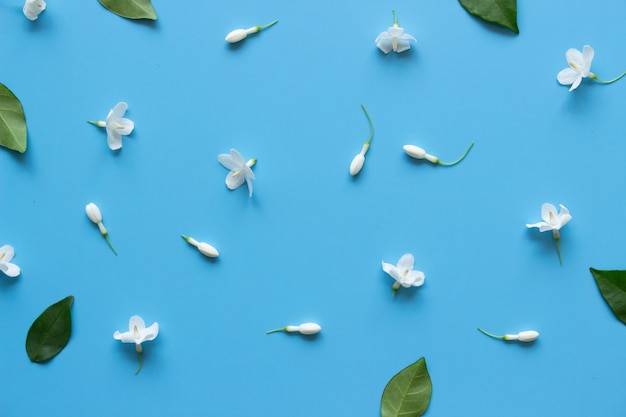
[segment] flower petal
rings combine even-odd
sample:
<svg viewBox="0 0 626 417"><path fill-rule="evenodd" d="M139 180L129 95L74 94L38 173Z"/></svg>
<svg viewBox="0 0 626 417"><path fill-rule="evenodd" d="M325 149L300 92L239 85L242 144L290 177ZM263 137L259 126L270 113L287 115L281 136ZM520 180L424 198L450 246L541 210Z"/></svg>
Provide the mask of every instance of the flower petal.
<svg viewBox="0 0 626 417"><path fill-rule="evenodd" d="M135 315L130 318L129 323L129 331L133 333L135 326L137 327L138 331L142 331L145 327L145 323L143 319L139 316Z"/></svg>
<svg viewBox="0 0 626 417"><path fill-rule="evenodd" d="M253 191L253 186L251 180L251 178L247 176L245 176L245 181L246 181L249 192L249 197L252 197Z"/></svg>
<svg viewBox="0 0 626 417"><path fill-rule="evenodd" d="M122 135L128 135L133 132L134 127L134 123L132 120L124 118L120 118L122 119L116 120L116 122L117 126L115 126L116 130Z"/></svg>
<svg viewBox="0 0 626 417"><path fill-rule="evenodd" d="M530 224L526 224L526 227L529 228L541 228L546 226L550 226L545 222L537 222L539 223Z"/></svg>
<svg viewBox="0 0 626 417"><path fill-rule="evenodd" d="M135 343L136 341L134 335L134 333L130 331L122 333L118 331L116 331L113 336L115 340L119 340L124 343Z"/></svg>
<svg viewBox="0 0 626 417"><path fill-rule="evenodd" d="M402 34L404 30L402 27L396 26L391 26L393 27L389 27L387 32L389 36L394 37L398 37Z"/></svg>
<svg viewBox="0 0 626 417"><path fill-rule="evenodd" d="M409 271L413 270L414 264L414 258L412 254L404 254L400 259L396 267L399 271L403 271L407 270Z"/></svg>
<svg viewBox="0 0 626 417"><path fill-rule="evenodd" d="M575 89L581 84L583 77L582 75L579 75L577 79L572 84L569 90L569 91L573 91Z"/></svg>
<svg viewBox="0 0 626 417"><path fill-rule="evenodd" d="M565 206L561 205L560 206L560 211L559 216L561 224L561 227L568 223L572 218L569 211Z"/></svg>
<svg viewBox="0 0 626 417"><path fill-rule="evenodd" d="M239 171L230 171L225 180L226 185L229 189L233 190L237 188L243 184L246 175L242 175Z"/></svg>
<svg viewBox="0 0 626 417"><path fill-rule="evenodd" d="M14 255L14 248L10 245L5 245L1 247L0 246L0 251L1 261L9 262L13 259Z"/></svg>
<svg viewBox="0 0 626 417"><path fill-rule="evenodd" d="M562 70L557 74L557 78L558 82L562 85L572 85L578 79L582 78L582 75L577 71L569 67Z"/></svg>
<svg viewBox="0 0 626 417"><path fill-rule="evenodd" d="M403 281L402 285L406 287L413 286L419 286L423 285L425 279L425 275L422 271L412 270L414 271L410 271Z"/></svg>
<svg viewBox="0 0 626 417"><path fill-rule="evenodd" d="M121 103L116 104L113 109L111 109L108 115L106 120L108 125L109 120L114 120L119 119L123 117L128 107L127 103L123 102L119 102Z"/></svg>
<svg viewBox="0 0 626 417"><path fill-rule="evenodd" d="M583 54L579 51L573 48L571 48L566 51L566 60L568 64L569 65L574 64L582 68L583 66Z"/></svg>
<svg viewBox="0 0 626 417"><path fill-rule="evenodd" d="M107 126L107 141L108 145L111 150L117 150L121 148L122 146L121 133L114 129L109 129Z"/></svg>
<svg viewBox="0 0 626 417"><path fill-rule="evenodd" d="M546 223L551 224L551 216L552 214L552 218L556 218L557 214L557 211L555 206L549 203L544 203L541 208L541 217Z"/></svg>
<svg viewBox="0 0 626 417"><path fill-rule="evenodd" d="M159 327L157 322L155 322L149 327L144 330L141 334L142 338L141 342L154 340L157 336L159 331Z"/></svg>
<svg viewBox="0 0 626 417"><path fill-rule="evenodd" d="M586 78L589 74L591 66L592 61L594 56L594 52L593 48L589 45L584 45L582 55L582 76Z"/></svg>
<svg viewBox="0 0 626 417"><path fill-rule="evenodd" d="M20 268L16 265L8 262L3 261L1 262L0 263L0 269L3 273L9 277L15 277L19 276L20 272Z"/></svg>
<svg viewBox="0 0 626 417"><path fill-rule="evenodd" d="M403 52L409 49L410 49L410 42L407 40L400 38L398 38L397 43L396 52L399 53Z"/></svg>
<svg viewBox="0 0 626 417"><path fill-rule="evenodd" d="M383 261L382 263L382 267L383 271L390 275L393 279L394 278L397 282L400 278L398 271L395 266L389 263L387 263Z"/></svg>

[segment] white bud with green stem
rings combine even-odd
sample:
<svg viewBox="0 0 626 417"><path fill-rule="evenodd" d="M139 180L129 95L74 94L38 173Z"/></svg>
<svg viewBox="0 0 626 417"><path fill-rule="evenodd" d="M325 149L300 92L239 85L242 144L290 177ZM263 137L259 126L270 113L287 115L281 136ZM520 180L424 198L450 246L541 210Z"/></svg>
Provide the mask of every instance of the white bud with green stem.
<svg viewBox="0 0 626 417"><path fill-rule="evenodd" d="M507 341L534 342L539 336L539 332L532 330L523 331L516 334L506 334L501 336L492 334L480 328L477 328L480 332L490 337Z"/></svg>
<svg viewBox="0 0 626 417"><path fill-rule="evenodd" d="M363 103L361 106L368 120L370 129L369 137L362 147L361 152L354 157L350 165L350 174L353 176L357 175L361 170L364 164L365 160L365 155L370 147L371 141L373 137L374 131L373 125L369 114L366 109Z"/></svg>
<svg viewBox="0 0 626 417"><path fill-rule="evenodd" d="M108 232L103 224L102 219L102 215L99 208L93 203L87 204L85 209L87 215L90 220L98 226L100 232L115 255L117 256L117 252L112 245L109 239Z"/></svg>
<svg viewBox="0 0 626 417"><path fill-rule="evenodd" d="M425 159L432 163L444 166L452 166L457 164L463 160L467 155L475 143L473 141L462 156L456 160L451 162L443 162L437 157L433 155L428 154L424 149L414 145L404 145L403 148L406 154L411 157L415 159Z"/></svg>
<svg viewBox="0 0 626 417"><path fill-rule="evenodd" d="M278 22L278 20L274 20L274 21L268 24L260 26L254 26L247 29L237 29L232 31L226 36L225 41L229 43L236 43L243 40L249 35L255 33L272 26Z"/></svg>
<svg viewBox="0 0 626 417"><path fill-rule="evenodd" d="M282 331L290 333L294 332L298 332L304 335L311 335L319 333L321 330L321 326L316 323L303 323L302 325L296 326L289 325L284 327L271 330L266 332L266 334L269 334Z"/></svg>
<svg viewBox="0 0 626 417"><path fill-rule="evenodd" d="M219 256L219 253L216 248L209 244L205 242L199 242L189 236L181 235L184 240L191 245L197 248L199 252L206 256L211 258L215 258Z"/></svg>

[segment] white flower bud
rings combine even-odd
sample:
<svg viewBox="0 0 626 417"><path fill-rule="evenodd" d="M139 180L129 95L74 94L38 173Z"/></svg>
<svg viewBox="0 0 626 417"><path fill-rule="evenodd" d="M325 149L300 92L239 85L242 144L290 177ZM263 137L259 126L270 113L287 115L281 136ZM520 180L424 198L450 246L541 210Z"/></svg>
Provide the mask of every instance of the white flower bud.
<svg viewBox="0 0 626 417"><path fill-rule="evenodd" d="M363 166L365 161L365 156L361 153L360 153L355 156L350 165L350 173L353 177L359 173Z"/></svg>
<svg viewBox="0 0 626 417"><path fill-rule="evenodd" d="M85 209L88 217L92 222L96 224L100 224L102 221L102 216L100 211L98 207L93 203L89 203L86 207Z"/></svg>
<svg viewBox="0 0 626 417"><path fill-rule="evenodd" d="M237 29L232 31L226 36L225 41L229 43L235 43L240 41L246 38L248 34L248 32L244 29Z"/></svg>
<svg viewBox="0 0 626 417"><path fill-rule="evenodd" d="M32 21L37 20L38 16L42 12L46 9L46 4L44 0L26 0L23 9L24 14L28 19Z"/></svg>
<svg viewBox="0 0 626 417"><path fill-rule="evenodd" d="M316 334L321 331L321 326L315 323L304 323L299 326L298 325L300 334L309 335Z"/></svg>
<svg viewBox="0 0 626 417"><path fill-rule="evenodd" d="M539 337L539 333L538 332L533 330L528 330L530 331L523 331L515 335L506 335L504 336L504 340L517 340L521 342L530 342L534 341Z"/></svg>
<svg viewBox="0 0 626 417"><path fill-rule="evenodd" d="M204 242L200 242L197 247L198 250L204 255L208 257L214 258L219 256L219 252L216 249L216 248L209 244Z"/></svg>
<svg viewBox="0 0 626 417"><path fill-rule="evenodd" d="M425 150L417 146L413 145L404 145L403 148L407 155L408 155L413 158L418 159L424 159L426 155L426 154Z"/></svg>

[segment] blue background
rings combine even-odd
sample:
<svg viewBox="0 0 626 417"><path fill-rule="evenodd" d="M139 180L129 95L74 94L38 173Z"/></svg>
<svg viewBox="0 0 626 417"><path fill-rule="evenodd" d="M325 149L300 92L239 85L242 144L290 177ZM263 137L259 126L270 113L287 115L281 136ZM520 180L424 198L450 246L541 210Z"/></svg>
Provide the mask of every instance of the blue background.
<svg viewBox="0 0 626 417"><path fill-rule="evenodd" d="M0 2L0 80L23 102L28 124L28 149L24 155L0 149L1 244L13 244L22 275L16 280L0 276L0 416L108 416L120 413L159 416L379 416L379 399L389 378L424 355L434 385L428 416L622 416L626 405L626 330L603 301L588 268L625 269L626 185L624 173L626 79L607 86L587 80L573 93L556 82L567 48L591 44L597 52L591 70L608 79L626 70L626 4L617 0L590 3L582 1L519 2L519 37L473 18L455 1L314 1L153 2L160 19L154 23L125 20L107 11L96 1L52 1L36 23L22 16L22 2ZM47 306L70 294L75 296L72 337L64 351L44 365L30 363L23 346L29 326ZM118 101L126 101L136 128L119 153L107 149L105 131L84 122L103 118ZM252 199L244 187L230 192L223 183L227 172L216 159L233 147L258 161ZM563 266L559 264L552 236L524 226L538 221L543 202L568 206L574 218L562 231ZM137 377L135 347L113 340L114 330L125 331L133 314L160 325L159 338L144 344L144 367ZM381 270L381 260L395 264L404 253L412 253L427 278L424 286L391 294L392 279ZM392 23L391 8L397 9L400 26L419 40L408 53L383 55L373 40ZM473 139L477 144L461 164L447 168L409 160L401 146L412 142L444 160L457 159ZM362 173L353 179L347 168L369 133L360 103L367 105L376 130ZM532 345L499 342L478 333L478 325L499 334L537 329L542 336ZM264 333L271 328L315 320L324 327L317 338ZM83 210L91 200L99 206L119 256L115 257ZM276 20L278 24L232 48L222 40L229 31ZM213 263L185 243L180 233L214 244L222 255Z"/></svg>

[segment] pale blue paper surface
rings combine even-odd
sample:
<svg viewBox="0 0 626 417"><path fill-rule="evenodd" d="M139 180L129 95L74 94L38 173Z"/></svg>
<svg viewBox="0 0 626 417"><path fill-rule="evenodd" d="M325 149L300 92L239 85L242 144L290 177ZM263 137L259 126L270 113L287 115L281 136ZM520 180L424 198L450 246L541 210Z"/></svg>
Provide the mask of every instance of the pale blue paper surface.
<svg viewBox="0 0 626 417"><path fill-rule="evenodd" d="M372 2L170 2L154 0L158 22L136 22L120 18L93 1L52 2L35 23L23 17L20 2L0 3L0 80L22 100L29 125L28 151L23 155L0 149L1 244L13 244L22 274L16 281L0 276L0 416L108 416L121 413L157 416L257 416L264 417L379 416L379 399L389 378L424 355L433 381L433 396L426 416L463 417L536 416L601 417L622 416L626 405L626 329L603 302L588 268L625 269L626 187L624 172L626 79L607 86L587 80L572 94L555 77L565 66L565 50L591 44L597 52L591 70L608 79L626 70L624 3L614 0L591 5L581 1L519 2L519 37L470 16L456 1L380 3ZM23 346L29 326L48 305L74 294L72 337L64 351L44 365L30 363ZM136 129L118 153L108 150L105 131L85 122L103 118L118 101L127 101ZM257 161L252 199L244 187L230 192L223 183L227 172L216 159L232 147ZM574 219L562 229L562 267L550 234L526 229L525 224L538 222L542 202L567 205ZM135 348L112 339L115 330L125 331L133 314L160 325L159 338L144 344L144 367L138 376ZM395 264L404 253L412 253L427 279L423 287L391 293L392 279L381 270L381 260ZM391 6L397 10L400 25L418 40L407 53L383 55L373 40L392 23ZM476 144L464 162L450 169L408 159L401 146L412 142L444 160L455 160L473 140ZM360 104L367 105L376 131L362 173L351 179L347 168L369 134ZM499 334L535 329L542 335L533 346L499 342L477 332L478 326ZM119 256L115 257L83 211L89 201L98 204ZM264 333L271 328L316 321L324 328L316 338ZM277 18L279 23L231 48L222 39L233 29L268 23ZM222 254L212 263L179 238L181 233L213 244Z"/></svg>

